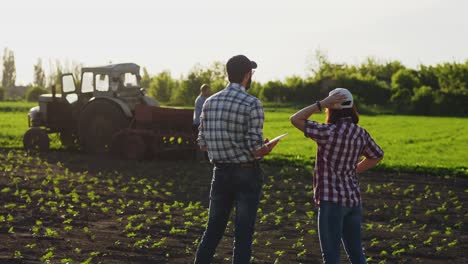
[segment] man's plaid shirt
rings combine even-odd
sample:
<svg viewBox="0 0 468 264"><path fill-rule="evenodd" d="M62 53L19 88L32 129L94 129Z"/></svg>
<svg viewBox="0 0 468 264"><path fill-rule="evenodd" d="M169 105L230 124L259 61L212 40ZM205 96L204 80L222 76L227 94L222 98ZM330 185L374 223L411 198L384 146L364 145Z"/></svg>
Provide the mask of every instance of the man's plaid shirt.
<svg viewBox="0 0 468 264"><path fill-rule="evenodd" d="M340 206L353 207L361 204L361 198L358 179L356 173L356 168L361 156L373 159L383 157L383 151L374 141L365 129L352 122L351 118L343 118L338 120L336 124L322 124L312 121L306 121L304 134L317 142L318 146L313 180L314 192L314 200L318 204L322 201L330 201L338 203Z"/></svg>
<svg viewBox="0 0 468 264"><path fill-rule="evenodd" d="M198 140L198 144L202 147L207 147L209 159L213 162L228 163L242 163L256 160L251 153L263 147L263 132L264 114L262 105L259 99L246 93L239 83L230 83L226 88L210 97L205 101L200 118L200 122Z"/></svg>

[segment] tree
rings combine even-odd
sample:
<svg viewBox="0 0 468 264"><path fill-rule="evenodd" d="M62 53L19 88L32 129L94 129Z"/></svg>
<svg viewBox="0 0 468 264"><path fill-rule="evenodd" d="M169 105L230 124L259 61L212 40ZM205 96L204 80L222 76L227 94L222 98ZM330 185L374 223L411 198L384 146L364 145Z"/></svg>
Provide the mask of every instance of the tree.
<svg viewBox="0 0 468 264"><path fill-rule="evenodd" d="M33 83L35 86L44 87L46 86L46 79L44 71L42 65L42 61L40 58L37 60L37 64L34 65L34 79Z"/></svg>
<svg viewBox="0 0 468 264"><path fill-rule="evenodd" d="M445 92L450 93L463 94L468 95L468 61L463 64L461 63L446 63L437 65L435 69L439 84L440 84L440 89Z"/></svg>
<svg viewBox="0 0 468 264"><path fill-rule="evenodd" d="M225 64L219 61L215 61L209 68L209 69L211 72L211 77L212 81L214 81L218 80L222 82L226 82L227 80L227 74L225 70Z"/></svg>
<svg viewBox="0 0 468 264"><path fill-rule="evenodd" d="M61 90L61 77L63 70L62 66L59 60L56 60L55 63L51 60L49 62L50 69L50 73L48 79L48 84L51 85L56 85L57 92Z"/></svg>
<svg viewBox="0 0 468 264"><path fill-rule="evenodd" d="M421 86L421 87L414 89L414 94L411 98L412 108L412 112L416 114L426 115L437 114L438 114L438 112L435 106L436 106L434 102L434 94L432 88L428 86Z"/></svg>
<svg viewBox="0 0 468 264"><path fill-rule="evenodd" d="M82 64L76 61L72 61L70 62L66 61L65 63L66 67L65 66L63 70L58 70L59 75L57 77L56 82L57 84L61 84L61 74L64 73L71 73L73 74L76 85L77 88L81 86L81 74Z"/></svg>
<svg viewBox="0 0 468 264"><path fill-rule="evenodd" d="M395 73L392 77L392 92L391 101L398 107L399 111L406 113L410 111L412 102L411 103L411 98L413 95L413 90L420 86L420 82L416 75L414 71L407 69L401 69Z"/></svg>
<svg viewBox="0 0 468 264"><path fill-rule="evenodd" d="M260 98L263 92L263 87L261 83L254 81L252 81L250 89L249 88L248 93L258 98ZM224 87L223 88L226 86L225 82L224 84L223 82ZM219 82L218 80L217 82ZM214 94L214 91L213 92Z"/></svg>
<svg viewBox="0 0 468 264"><path fill-rule="evenodd" d="M359 68L359 72L364 76L369 75L375 77L379 80L384 81L389 84L391 83L391 79L394 74L398 71L405 68L399 61L383 62L379 62L376 58L369 57L365 62L361 64Z"/></svg>
<svg viewBox="0 0 468 264"><path fill-rule="evenodd" d="M168 102L170 99L173 92L177 89L178 83L178 82L171 77L171 73L168 71L164 71L154 77L149 85L149 87L148 94L153 97L162 102Z"/></svg>
<svg viewBox="0 0 468 264"><path fill-rule="evenodd" d="M200 67L195 67L188 75L186 79L183 80L180 87L178 88L173 97L173 101L178 104L183 104L187 105L192 104L200 92L201 85L205 83L210 84L210 80L209 75L205 70Z"/></svg>
<svg viewBox="0 0 468 264"><path fill-rule="evenodd" d="M143 75L140 82L142 88L149 89L151 81L151 78L146 68L147 67L143 67Z"/></svg>
<svg viewBox="0 0 468 264"><path fill-rule="evenodd" d="M15 87L16 75L16 71L14 55L13 51L7 48L4 49L3 60L3 66L2 85L0 85L4 88L7 95L9 91Z"/></svg>
<svg viewBox="0 0 468 264"><path fill-rule="evenodd" d="M25 99L29 102L37 102L41 94L45 94L49 92L45 88L38 86L34 86L30 88L29 88L25 96Z"/></svg>
<svg viewBox="0 0 468 264"><path fill-rule="evenodd" d="M261 96L260 94L261 98L271 102L285 102L287 98L287 96L292 94L289 90L287 86L280 81L270 81L263 85Z"/></svg>
<svg viewBox="0 0 468 264"><path fill-rule="evenodd" d="M192 104L197 96L200 92L200 88L202 84L209 84L213 93L225 87L222 84L226 82L226 74L224 66L221 62L214 62L210 67L204 67L199 64L195 65L191 70L188 75L186 79L182 80L181 85L173 95L172 99L175 103L180 104Z"/></svg>
<svg viewBox="0 0 468 264"><path fill-rule="evenodd" d="M414 71L407 69L399 69L392 77L392 88L397 89L409 89L411 90L420 86L420 82L416 75Z"/></svg>
<svg viewBox="0 0 468 264"><path fill-rule="evenodd" d="M440 90L439 82L438 78L436 74L436 68L432 66L419 65L418 73L418 77L420 81L422 86L428 86L435 90Z"/></svg>
<svg viewBox="0 0 468 264"><path fill-rule="evenodd" d="M363 75L359 73L355 74L342 75L338 77L335 83L335 87L344 87L351 91L352 94L360 98L359 102L367 105L376 104L383 105L387 104L391 96L391 91L388 87L386 82L378 80L376 76L370 75Z"/></svg>
<svg viewBox="0 0 468 264"><path fill-rule="evenodd" d="M393 93L391 97L391 102L394 103L397 108L399 114L400 113L407 113L410 111L411 105L411 101L412 93L409 89L405 88L401 88L403 89L396 89Z"/></svg>

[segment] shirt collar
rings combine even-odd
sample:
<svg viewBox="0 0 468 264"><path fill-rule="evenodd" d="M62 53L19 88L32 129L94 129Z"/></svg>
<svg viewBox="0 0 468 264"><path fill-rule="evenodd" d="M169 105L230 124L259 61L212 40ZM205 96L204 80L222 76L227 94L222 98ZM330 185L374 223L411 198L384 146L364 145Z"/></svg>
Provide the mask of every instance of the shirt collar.
<svg viewBox="0 0 468 264"><path fill-rule="evenodd" d="M228 86L228 88L240 89L241 91L246 92L246 91L245 87L238 83L230 83Z"/></svg>

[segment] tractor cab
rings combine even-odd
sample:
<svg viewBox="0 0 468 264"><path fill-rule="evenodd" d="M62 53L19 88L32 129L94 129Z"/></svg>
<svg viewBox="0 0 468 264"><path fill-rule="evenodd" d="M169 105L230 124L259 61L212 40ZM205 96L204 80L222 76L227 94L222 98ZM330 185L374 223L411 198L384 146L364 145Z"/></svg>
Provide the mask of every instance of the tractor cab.
<svg viewBox="0 0 468 264"><path fill-rule="evenodd" d="M82 69L81 94L89 98L98 97L106 97L115 98L122 101L130 107L130 109L134 110L136 104L140 103L144 95L141 90L140 81L141 78L139 74L140 68L138 65L131 63L127 63L123 64L116 64L98 67L87 67Z"/></svg>

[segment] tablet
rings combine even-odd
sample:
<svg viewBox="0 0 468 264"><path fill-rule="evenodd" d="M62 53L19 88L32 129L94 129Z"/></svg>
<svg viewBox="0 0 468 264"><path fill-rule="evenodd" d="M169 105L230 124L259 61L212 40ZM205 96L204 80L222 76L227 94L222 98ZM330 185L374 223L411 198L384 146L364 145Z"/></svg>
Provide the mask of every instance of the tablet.
<svg viewBox="0 0 468 264"><path fill-rule="evenodd" d="M267 143L266 144L267 146L275 142L280 140L282 138L288 135L288 132L285 133L280 135L274 138Z"/></svg>

